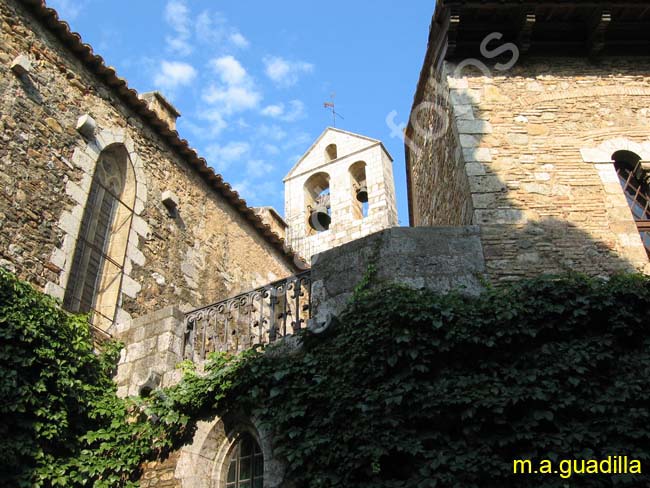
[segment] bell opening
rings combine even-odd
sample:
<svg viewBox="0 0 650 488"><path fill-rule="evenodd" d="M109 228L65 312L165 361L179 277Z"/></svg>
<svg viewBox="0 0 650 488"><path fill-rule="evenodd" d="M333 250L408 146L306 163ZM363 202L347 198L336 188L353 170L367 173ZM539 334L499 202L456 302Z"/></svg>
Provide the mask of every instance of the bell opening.
<svg viewBox="0 0 650 488"><path fill-rule="evenodd" d="M317 231L321 231L328 230L331 222L331 217L328 212L328 208L320 206L312 210L309 219L309 223L312 228Z"/></svg>
<svg viewBox="0 0 650 488"><path fill-rule="evenodd" d="M368 201L368 196L367 187L364 185L357 189L356 196L357 200L362 203L367 203Z"/></svg>

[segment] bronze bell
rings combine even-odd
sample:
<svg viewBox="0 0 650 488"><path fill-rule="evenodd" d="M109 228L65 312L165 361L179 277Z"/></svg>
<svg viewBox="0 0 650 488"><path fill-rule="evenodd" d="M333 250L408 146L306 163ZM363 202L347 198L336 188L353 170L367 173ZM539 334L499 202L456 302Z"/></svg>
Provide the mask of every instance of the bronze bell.
<svg viewBox="0 0 650 488"><path fill-rule="evenodd" d="M327 211L327 207L323 205L318 205L311 210L309 221L310 226L315 230L320 231L328 229L331 221L331 218Z"/></svg>
<svg viewBox="0 0 650 488"><path fill-rule="evenodd" d="M369 202L368 201L368 196L367 187L366 185L362 185L357 189L356 196L357 200L363 203Z"/></svg>

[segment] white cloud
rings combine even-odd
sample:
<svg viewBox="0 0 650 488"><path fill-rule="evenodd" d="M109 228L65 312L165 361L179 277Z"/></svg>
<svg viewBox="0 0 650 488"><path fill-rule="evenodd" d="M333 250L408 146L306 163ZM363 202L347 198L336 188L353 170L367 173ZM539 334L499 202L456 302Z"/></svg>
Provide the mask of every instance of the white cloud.
<svg viewBox="0 0 650 488"><path fill-rule="evenodd" d="M283 103L269 105L262 109L260 113L265 116L278 119L287 122L293 122L304 117L305 113L304 109L305 107L303 102L299 100L291 100L289 103L288 111Z"/></svg>
<svg viewBox="0 0 650 488"><path fill-rule="evenodd" d="M166 21L174 31L173 35L166 37L166 41L169 48L174 53L184 56L189 55L193 49L190 41L191 33L190 27L192 23L189 10L186 4L183 0L169 0L165 6L164 17Z"/></svg>
<svg viewBox="0 0 650 488"><path fill-rule="evenodd" d="M314 68L313 64L302 61L290 61L280 57L267 57L263 59L265 66L265 72L268 77L279 86L284 87L289 87L296 84L302 74L311 73Z"/></svg>
<svg viewBox="0 0 650 488"><path fill-rule="evenodd" d="M203 108L198 114L199 118L208 122L210 124L204 129L205 124L201 124L202 129L201 134L197 134L201 137L216 136L228 126L221 113L218 109L207 107L209 108Z"/></svg>
<svg viewBox="0 0 650 488"><path fill-rule="evenodd" d="M154 84L158 87L170 90L174 90L177 87L190 84L196 76L196 70L189 64L184 62L170 61L163 60L160 65L158 71L155 75L154 80Z"/></svg>
<svg viewBox="0 0 650 488"><path fill-rule="evenodd" d="M309 133L303 132L292 134L292 137L283 144L282 149L286 150L302 146L306 149L313 140Z"/></svg>
<svg viewBox="0 0 650 488"><path fill-rule="evenodd" d="M246 197L251 197L249 203L254 204L268 204L268 197L277 197L279 192L276 183L272 181L254 182L249 179L244 180L236 183L232 187L244 198L248 200L250 199Z"/></svg>
<svg viewBox="0 0 650 488"><path fill-rule="evenodd" d="M212 60L210 64L220 79L220 83L214 83L207 88L203 94L203 100L221 110L223 115L228 115L257 107L263 97L255 87L252 79L248 74L239 61L232 56L224 56Z"/></svg>
<svg viewBox="0 0 650 488"><path fill-rule="evenodd" d="M235 27L231 26L224 15L219 12L213 12L205 10L197 16L195 24L195 31L198 40L205 44L210 44L216 47L223 48L226 44L241 49L247 48L249 43L245 36Z"/></svg>
<svg viewBox="0 0 650 488"><path fill-rule="evenodd" d="M247 173L250 176L254 178L260 178L272 172L274 167L270 164L262 160L249 160L246 165Z"/></svg>
<svg viewBox="0 0 650 488"><path fill-rule="evenodd" d="M276 155L280 153L280 149L276 146L272 144L265 144L262 146L264 151L265 152L271 155Z"/></svg>
<svg viewBox="0 0 650 488"><path fill-rule="evenodd" d="M229 85L249 84L248 74L239 61L232 56L224 56L219 58L214 59L210 62L213 68L219 75L222 81L223 82Z"/></svg>
<svg viewBox="0 0 650 488"><path fill-rule="evenodd" d="M203 99L208 103L220 108L223 115L228 115L249 109L255 108L259 103L261 99L261 94L253 89L241 86L225 86L214 84L209 87L203 94Z"/></svg>
<svg viewBox="0 0 650 488"><path fill-rule="evenodd" d="M281 116L284 112L284 104L281 103L279 104L270 105L264 108L261 112L262 115L271 117L276 118Z"/></svg>
<svg viewBox="0 0 650 488"><path fill-rule="evenodd" d="M226 22L225 18L218 12L212 14L207 10L205 10L197 16L195 24L195 30L198 40L204 43L210 43L215 44L222 43L224 35L223 33Z"/></svg>
<svg viewBox="0 0 650 488"><path fill-rule="evenodd" d="M273 125L269 126L265 124L261 124L257 129L257 133L260 138L265 139L269 139L275 141L280 141L284 140L288 136L287 132L277 125Z"/></svg>
<svg viewBox="0 0 650 488"><path fill-rule="evenodd" d="M304 117L305 107L303 102L299 100L291 100L289 103L289 107L288 111L287 111L282 119L288 122L292 122Z"/></svg>
<svg viewBox="0 0 650 488"><path fill-rule="evenodd" d="M48 0L48 6L55 9L58 13L61 19L66 20L75 20L86 5L87 1L73 0Z"/></svg>
<svg viewBox="0 0 650 488"><path fill-rule="evenodd" d="M235 162L241 159L250 152L250 145L246 142L238 142L230 142L224 145L214 144L211 145L206 148L206 154L208 162L212 166L218 171L223 171L229 167Z"/></svg>
<svg viewBox="0 0 650 488"><path fill-rule="evenodd" d="M244 49L245 48L249 47L250 43L249 42L240 32L236 31L230 35L229 39L231 43L237 47Z"/></svg>

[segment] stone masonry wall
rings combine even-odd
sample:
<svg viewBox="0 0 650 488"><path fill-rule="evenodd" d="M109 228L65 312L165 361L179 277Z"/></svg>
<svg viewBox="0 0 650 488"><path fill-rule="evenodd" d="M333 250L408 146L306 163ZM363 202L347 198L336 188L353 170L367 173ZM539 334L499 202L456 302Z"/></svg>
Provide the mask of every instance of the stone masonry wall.
<svg viewBox="0 0 650 488"><path fill-rule="evenodd" d="M417 289L424 288L440 293L447 293L453 290L472 295L480 293L485 276L485 266L479 228L475 226L460 226L456 227L421 227L415 228L395 227L378 232L315 256L312 268L312 280L311 299L313 317L311 327L318 329L327 323L330 317L335 316L344 310L353 293L354 288L363 278L372 265L376 269L371 281L372 286L388 283L403 284Z"/></svg>
<svg viewBox="0 0 650 488"><path fill-rule="evenodd" d="M139 481L141 488L182 488L182 482L174 476L180 455L180 451L174 451L168 458L163 461L153 461L144 463L142 467L143 474Z"/></svg>
<svg viewBox="0 0 650 488"><path fill-rule="evenodd" d="M409 187L416 189L411 202L412 226L453 225L465 225L471 223L473 210L471 197L456 125L452 121L455 117L461 120L466 119L471 111L469 107L459 107L454 115L451 110L446 77L437 77L434 72L430 71L423 102L415 105L411 120L413 125L407 140L407 170L410 176Z"/></svg>
<svg viewBox="0 0 650 488"><path fill-rule="evenodd" d="M648 260L611 162L611 155L618 149L632 149L644 158L650 148L650 63L649 59L605 59L594 65L585 59L565 58L522 58L511 70L488 76L468 68L462 76L451 77L456 66L447 62L443 68L447 78L455 123L460 138L473 209L472 223L480 226L488 273L495 280L508 280L541 273L555 273L573 270L598 275L624 269L644 270ZM412 199L422 201L431 189L414 185ZM595 149L604 146L611 151L605 155ZM590 154L601 154L596 161Z"/></svg>
<svg viewBox="0 0 650 488"><path fill-rule="evenodd" d="M87 142L74 128L78 117L87 113L93 117L103 135L126 143L136 170L138 195L127 255L119 319L125 320L172 304L188 310L294 273L293 265L267 242L223 197L212 190L186 162L126 106L16 0L1 0L0 8L0 264L55 296L62 296L74 248L74 240L68 238L79 225L94 168L93 149L95 142ZM27 76L19 77L10 70L10 62L21 53L31 59L33 69ZM160 200L164 190L175 192L179 199L179 214L172 218Z"/></svg>
<svg viewBox="0 0 650 488"><path fill-rule="evenodd" d="M398 224L392 164L392 160L380 142L330 127L285 180L285 218L288 225L287 235L291 246L308 260L315 254ZM329 176L331 213L331 223L329 229L319 232L312 231L308 222L308 214L304 186L312 175L325 172ZM365 168L368 196L368 216L361 218L355 206L359 205L356 198L350 173L351 166L361 161L366 164ZM325 157L325 148L331 144L336 144L338 153L337 158L330 161Z"/></svg>

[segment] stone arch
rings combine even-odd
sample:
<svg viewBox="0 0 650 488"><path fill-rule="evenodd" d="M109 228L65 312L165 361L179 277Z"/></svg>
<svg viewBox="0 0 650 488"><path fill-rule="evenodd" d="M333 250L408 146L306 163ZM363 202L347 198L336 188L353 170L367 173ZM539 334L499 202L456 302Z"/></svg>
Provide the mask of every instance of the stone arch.
<svg viewBox="0 0 650 488"><path fill-rule="evenodd" d="M596 147L589 147L581 148L581 154L584 162L594 164L612 164L612 155L618 151L623 150L629 151L636 154L644 161L650 161L650 140L640 143L624 138L620 137L607 140Z"/></svg>
<svg viewBox="0 0 650 488"><path fill-rule="evenodd" d="M325 149L325 158L327 162L332 161L338 158L338 154L337 145L333 143L328 145L327 145Z"/></svg>
<svg viewBox="0 0 650 488"><path fill-rule="evenodd" d="M331 217L331 199L330 176L327 172L321 171L311 175L305 182L303 186L304 192L304 206L306 219L306 228L313 233L329 230L330 220L326 218L319 220L312 215L312 211L319 207L324 207Z"/></svg>
<svg viewBox="0 0 650 488"><path fill-rule="evenodd" d="M133 264L144 265L145 257L139 249L139 239L148 237L150 230L141 215L147 199L143 162L136 151L134 142L124 129L105 129L86 142L79 144L75 149L70 163L83 172L79 181L66 181L66 193L74 203L73 207L61 213L58 225L62 235L60 247L54 249L49 262L58 269L58 282L48 282L44 291L63 300L72 268L75 250L79 237L82 219L100 157L108 152L122 152L126 163L124 196L132 205L133 214L128 231L121 229L120 239L111 243L112 252L117 253L121 249L124 254L122 275L119 288L112 287L110 301L115 303L114 321L106 332L113 333L129 326L131 316L121 308L122 293L134 299L140 290L140 285L131 278Z"/></svg>
<svg viewBox="0 0 650 488"><path fill-rule="evenodd" d="M618 243L629 258L639 262L648 262L648 256L633 217L630 212L630 208L614 164L615 155L623 152L633 154L640 159L642 165L646 161L650 162L650 141L637 142L623 137L616 137L605 141L595 147L584 147L580 149L582 158L585 163L593 164L599 176L604 189L605 201L607 209L607 217L611 227L617 229L616 234Z"/></svg>
<svg viewBox="0 0 650 488"><path fill-rule="evenodd" d="M366 162L360 160L349 166L348 171L350 179L350 191L351 213L353 219L356 220L362 219L368 216L368 196L369 198L367 179L367 166ZM365 191L365 201L360 200L359 197L360 193Z"/></svg>
<svg viewBox="0 0 650 488"><path fill-rule="evenodd" d="M268 432L261 428L257 420L235 415L222 419L216 417L210 422L199 422L192 444L182 448L180 454L174 475L175 479L180 480L182 488L224 488L230 457L239 440L244 433L250 434L258 444L261 450L264 462L264 487L271 488L279 488L284 478L285 464L273 457L272 440Z"/></svg>

